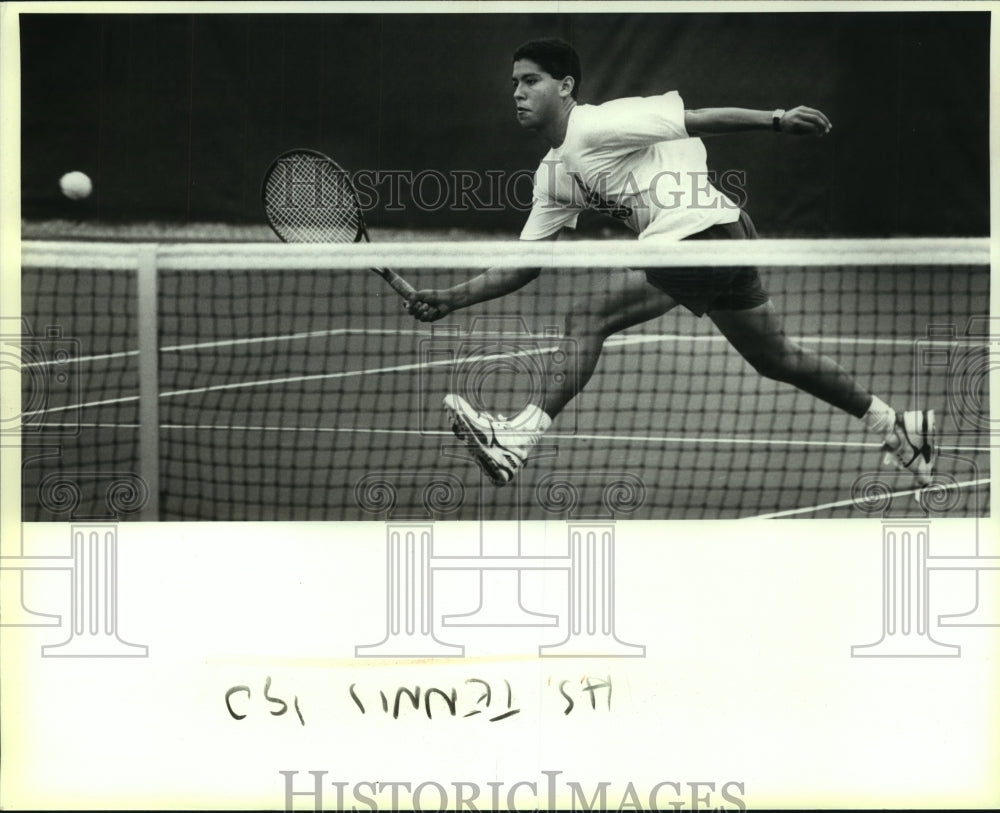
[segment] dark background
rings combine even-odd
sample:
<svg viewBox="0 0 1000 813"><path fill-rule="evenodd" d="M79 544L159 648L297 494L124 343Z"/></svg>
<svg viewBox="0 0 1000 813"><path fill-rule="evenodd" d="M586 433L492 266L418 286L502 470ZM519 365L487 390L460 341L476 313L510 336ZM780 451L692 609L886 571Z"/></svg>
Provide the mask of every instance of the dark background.
<svg viewBox="0 0 1000 813"><path fill-rule="evenodd" d="M527 38L556 35L573 41L584 60L581 101L595 103L626 95L651 95L677 88L689 108L732 105L767 109L807 104L825 110L835 125L827 139L793 139L760 132L709 140L710 168L746 171L747 205L763 236L987 235L989 220L989 15L978 13L741 14L115 15L31 15L21 16L23 215L28 220L67 218L117 221L262 222L258 185L271 158L290 147L307 146L326 152L351 170L533 170L546 148L537 136L521 132L514 118L509 80L510 53ZM404 199L403 211L387 211L383 198L368 215L371 226L517 230L525 216L511 206L502 211L422 211ZM69 202L58 193L58 177L70 169L86 171L94 181L95 192L87 201Z"/></svg>

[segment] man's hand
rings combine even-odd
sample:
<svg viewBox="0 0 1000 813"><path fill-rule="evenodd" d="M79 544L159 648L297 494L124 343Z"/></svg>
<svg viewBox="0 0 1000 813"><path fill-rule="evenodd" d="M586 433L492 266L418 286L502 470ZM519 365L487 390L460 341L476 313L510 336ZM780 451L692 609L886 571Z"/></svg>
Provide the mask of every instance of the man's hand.
<svg viewBox="0 0 1000 813"><path fill-rule="evenodd" d="M428 322L435 321L454 311L482 302L500 297L519 289L538 276L539 268L491 268L467 281L446 289L427 289L416 291L408 297L404 308L419 321Z"/></svg>
<svg viewBox="0 0 1000 813"><path fill-rule="evenodd" d="M439 320L454 309L449 299L443 292L431 289L424 289L413 293L407 298L406 310L416 319L423 322L431 322Z"/></svg>
<svg viewBox="0 0 1000 813"><path fill-rule="evenodd" d="M785 134L822 136L826 134L832 129L832 125L824 113L818 110L804 106L798 106L793 109L786 111L779 121L780 132Z"/></svg>

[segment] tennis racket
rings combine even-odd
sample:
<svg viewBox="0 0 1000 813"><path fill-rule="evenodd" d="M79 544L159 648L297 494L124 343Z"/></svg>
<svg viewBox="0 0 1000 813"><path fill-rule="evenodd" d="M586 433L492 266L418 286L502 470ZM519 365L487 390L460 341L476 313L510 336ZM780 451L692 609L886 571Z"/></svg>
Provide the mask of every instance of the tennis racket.
<svg viewBox="0 0 1000 813"><path fill-rule="evenodd" d="M269 225L282 241L292 243L343 243L370 242L357 193L348 173L330 158L319 152L307 149L293 149L276 157L266 172L262 184L262 201ZM407 298L416 289L394 271L387 269L371 268L403 297Z"/></svg>

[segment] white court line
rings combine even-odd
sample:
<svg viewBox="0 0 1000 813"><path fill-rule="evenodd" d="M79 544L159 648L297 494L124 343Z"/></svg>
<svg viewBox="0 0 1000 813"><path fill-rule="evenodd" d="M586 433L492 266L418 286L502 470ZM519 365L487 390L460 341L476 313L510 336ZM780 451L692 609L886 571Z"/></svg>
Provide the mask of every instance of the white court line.
<svg viewBox="0 0 1000 813"><path fill-rule="evenodd" d="M823 343L861 346L912 346L919 342L921 347L928 346L955 346L957 339L933 339L919 338L897 339L866 337L839 337L810 335L812 336L793 336L789 337L793 342L808 343ZM674 334L635 334L622 336L612 336L606 341L606 345L627 345L663 341L725 343L727 338L719 334L690 336ZM966 337L959 337L962 346L966 347L973 342ZM976 343L985 346L990 343L988 338L976 337L982 340Z"/></svg>
<svg viewBox="0 0 1000 813"><path fill-rule="evenodd" d="M881 444L876 441L836 441L794 440L786 438L754 438L683 436L654 436L576 433L569 435L551 435L553 442L571 442L581 440L599 440L617 442L635 442L655 444L696 444L761 446L857 448L880 448ZM417 436L452 436L451 431L344 427L306 427L270 425L210 424L161 424L160 429L188 431L250 431L336 434L375 434ZM46 426L61 426L95 428L138 428L138 424L87 422L46 422ZM954 446L938 445L939 450L978 452L990 451L990 447L972 446Z"/></svg>
<svg viewBox="0 0 1000 813"><path fill-rule="evenodd" d="M21 366L26 369L42 367L58 364L66 364L70 362L76 362L80 363L129 357L138 355L138 350L132 351L125 351L87 356L82 356L78 358L67 361L60 361L53 359L26 363Z"/></svg>
<svg viewBox="0 0 1000 813"><path fill-rule="evenodd" d="M162 398L218 391L249 388L309 381L328 380L396 372L401 372L441 366L448 366L539 355L556 352L557 346L516 352L414 363L375 368L370 368L332 373L297 376L215 385L204 387L161 392L158 397ZM722 336L679 337L673 334L639 334L641 335L617 337L617 341L611 341L612 346L619 345L647 343L682 338L689 341L725 341ZM26 416L137 401L139 396L124 396L119 398L24 412ZM427 334L429 338L433 338L433 334ZM853 339L849 341L864 341Z"/></svg>
<svg viewBox="0 0 1000 813"><path fill-rule="evenodd" d="M742 519L769 519L786 517L805 514L833 508L852 506L858 506L858 500L849 499L820 505L746 517ZM943 490L949 490L980 487L992 483L988 477L978 480L940 486ZM908 490L897 492L887 495L893 498L903 496L919 494L923 489L915 488Z"/></svg>
<svg viewBox="0 0 1000 813"><path fill-rule="evenodd" d="M433 367L475 363L555 352L555 348L522 351L515 353L503 353L457 359L444 359L425 363L421 362L378 368L372 368L302 376L298 376L214 385L206 387L160 392L159 398L226 390L251 388L298 382L337 379L392 372L398 372ZM138 395L85 403L24 412L26 416L137 401Z"/></svg>
<svg viewBox="0 0 1000 813"><path fill-rule="evenodd" d="M794 441L786 439L693 438L582 434L558 438L562 440L587 440L638 441L663 443L740 444L786 446L797 446L878 447L878 443ZM188 431L256 431L409 435L445 437L452 437L451 431L426 431L367 428L295 427L252 425L193 425L161 424L160 429ZM770 519L804 515L834 508L857 506L855 498L817 505L746 517L741 519ZM66 425L93 428L138 428L138 424L105 424L97 423L63 424L53 423L54 426ZM988 486L991 482L990 477L974 481L968 481L942 487L948 489ZM988 447L944 446L940 448L955 451L989 451ZM892 498L917 494L923 489L912 489L891 494Z"/></svg>
<svg viewBox="0 0 1000 813"><path fill-rule="evenodd" d="M160 352L173 352L255 344L302 340L312 338L345 335L430 335L427 331L387 329L361 329L344 328L269 336L165 346L160 348ZM134 356L138 355L138 349L90 356L82 356L74 361L86 362ZM34 362L23 365L25 367L34 367L45 366L57 363L54 359Z"/></svg>
<svg viewBox="0 0 1000 813"><path fill-rule="evenodd" d="M391 335L420 336L430 339L445 338L449 340L456 338L452 336L442 337L427 331L410 329L342 328L297 333L166 346L160 348L160 352L176 352L301 340L342 335ZM796 342L864 346L909 346L918 341L924 346L932 345L953 346L956 340L908 339L897 339L858 337L795 336L791 339ZM693 335L659 333L612 336L606 342L605 347L618 347L657 342L722 343L726 341L722 335ZM112 353L84 356L74 360L81 363L138 356L137 349ZM53 359L26 363L24 368L41 367L61 363ZM521 341L552 341L552 337L529 337L521 337ZM458 337L458 341L475 341L478 337L474 334L467 337ZM966 337L962 337L964 345L970 343ZM516 339L519 334L512 334L510 338ZM985 338L982 343L989 344Z"/></svg>
<svg viewBox="0 0 1000 813"><path fill-rule="evenodd" d="M372 428L302 427L232 424L228 425L208 424L172 424L160 423L160 430L203 431L237 431L288 432L308 434L321 433L390 434L421 436L444 436L453 437L453 432L446 430L396 430ZM69 422L46 422L45 426L116 429L140 429L139 423Z"/></svg>
<svg viewBox="0 0 1000 813"><path fill-rule="evenodd" d="M341 328L282 335L234 339L169 346L161 348L161 352L170 352L263 343L267 343L343 335L431 335L425 331L417 330L381 329Z"/></svg>

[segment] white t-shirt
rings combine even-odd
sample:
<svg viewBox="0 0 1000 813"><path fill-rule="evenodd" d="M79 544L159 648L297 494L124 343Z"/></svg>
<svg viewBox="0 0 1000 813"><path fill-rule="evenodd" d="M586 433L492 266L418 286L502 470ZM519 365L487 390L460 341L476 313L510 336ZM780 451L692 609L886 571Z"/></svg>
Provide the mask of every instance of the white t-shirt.
<svg viewBox="0 0 1000 813"><path fill-rule="evenodd" d="M521 233L521 240L543 239L565 227L575 227L579 212L591 207L622 220L643 239L654 238L678 240L718 224L735 222L739 217L739 206L709 183L706 152L702 139L689 137L685 128L683 100L675 90L660 96L617 99L600 105L578 105L570 111L565 139L561 147L550 149L535 172L532 210Z"/></svg>

